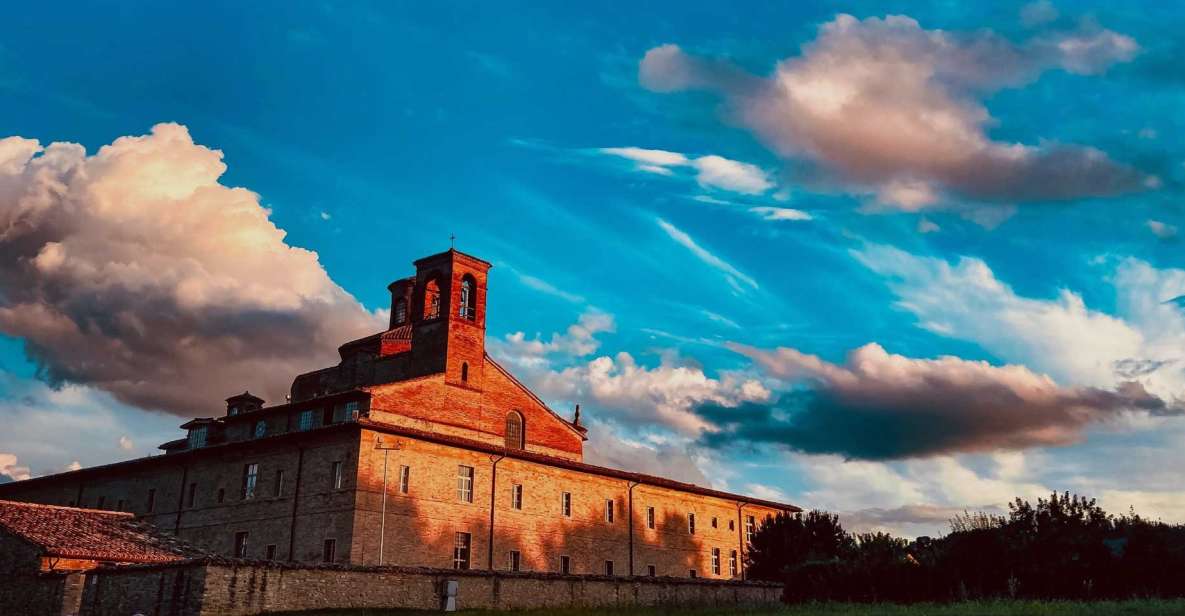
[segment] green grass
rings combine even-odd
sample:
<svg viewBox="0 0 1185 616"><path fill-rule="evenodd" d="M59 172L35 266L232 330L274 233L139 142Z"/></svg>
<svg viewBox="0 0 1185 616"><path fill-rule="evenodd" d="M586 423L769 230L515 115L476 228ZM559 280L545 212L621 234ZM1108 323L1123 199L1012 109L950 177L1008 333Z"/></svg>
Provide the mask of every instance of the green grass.
<svg viewBox="0 0 1185 616"><path fill-rule="evenodd" d="M1147 616L1185 615L1185 600L1133 600L1114 602L1007 601L971 602L944 604L917 604L913 605L818 603L764 609L688 608L569 609L514 611L464 610L458 614L472 616L679 616L1110 616L1114 615ZM405 616L428 613L403 610L342 610L334 611L301 612L305 616Z"/></svg>

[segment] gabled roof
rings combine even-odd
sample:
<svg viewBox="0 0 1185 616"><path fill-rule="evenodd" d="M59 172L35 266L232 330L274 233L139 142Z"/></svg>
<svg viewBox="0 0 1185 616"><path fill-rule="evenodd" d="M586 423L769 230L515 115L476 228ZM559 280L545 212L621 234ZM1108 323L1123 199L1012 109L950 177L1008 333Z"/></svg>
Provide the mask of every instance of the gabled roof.
<svg viewBox="0 0 1185 616"><path fill-rule="evenodd" d="M200 551L173 538L159 533L149 525L137 522L131 513L117 512L0 500L0 528L41 549L44 555L53 557L119 563L156 563L177 561L200 555Z"/></svg>
<svg viewBox="0 0 1185 616"><path fill-rule="evenodd" d="M546 411L566 427L581 437L582 441L588 441L586 431L561 416L551 408L528 387L520 381L508 370L496 361L486 352L484 358L487 364L491 365L542 407Z"/></svg>

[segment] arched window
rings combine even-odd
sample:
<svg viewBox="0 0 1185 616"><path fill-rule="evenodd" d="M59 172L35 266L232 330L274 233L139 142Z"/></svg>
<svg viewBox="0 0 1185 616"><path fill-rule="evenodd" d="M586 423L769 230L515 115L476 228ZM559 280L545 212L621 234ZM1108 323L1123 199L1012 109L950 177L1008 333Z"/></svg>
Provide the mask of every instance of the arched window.
<svg viewBox="0 0 1185 616"><path fill-rule="evenodd" d="M467 362L463 362L461 369L461 378L462 382L467 382L468 376L469 367Z"/></svg>
<svg viewBox="0 0 1185 616"><path fill-rule="evenodd" d="M516 411L511 411L506 417L505 442L506 447L512 449L523 449L525 440L525 433L522 415Z"/></svg>
<svg viewBox="0 0 1185 616"><path fill-rule="evenodd" d="M434 319L440 317L440 291L439 284L435 278L431 278L425 283L424 292L424 309L423 311L424 319Z"/></svg>
<svg viewBox="0 0 1185 616"><path fill-rule="evenodd" d="M467 274L461 281L460 298L458 316L470 320L475 320L476 313L475 306L476 295L475 282L474 278Z"/></svg>
<svg viewBox="0 0 1185 616"><path fill-rule="evenodd" d="M397 298L394 304L394 325L401 325L405 323L407 319L407 301L403 298Z"/></svg>

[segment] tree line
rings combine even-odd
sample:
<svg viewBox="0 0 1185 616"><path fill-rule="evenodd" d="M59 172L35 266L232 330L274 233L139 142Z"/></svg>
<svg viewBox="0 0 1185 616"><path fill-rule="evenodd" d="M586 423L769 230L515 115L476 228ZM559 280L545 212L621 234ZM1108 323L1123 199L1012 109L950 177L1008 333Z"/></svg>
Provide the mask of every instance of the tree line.
<svg viewBox="0 0 1185 616"><path fill-rule="evenodd" d="M1020 498L1009 504L1007 516L968 512L950 521L950 533L939 538L921 537L911 541L884 533L850 533L843 528L837 515L817 510L806 513L784 513L767 520L753 536L747 555L749 578L784 582L787 602L811 601L902 602L1005 598L1082 600L1185 596L1185 526L1144 519L1133 511L1119 517L1107 513L1095 501L1066 492L1039 499L1035 505Z"/></svg>

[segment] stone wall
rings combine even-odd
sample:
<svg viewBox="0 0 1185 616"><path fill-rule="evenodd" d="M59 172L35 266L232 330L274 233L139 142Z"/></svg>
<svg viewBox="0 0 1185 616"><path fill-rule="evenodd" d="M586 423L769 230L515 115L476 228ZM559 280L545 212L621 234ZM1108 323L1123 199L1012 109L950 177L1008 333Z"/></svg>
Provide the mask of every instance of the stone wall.
<svg viewBox="0 0 1185 616"><path fill-rule="evenodd" d="M399 567L284 566L260 563L189 563L179 565L106 569L93 572L83 600L83 616L123 616L134 613L186 616L244 616L281 611L357 608L399 608L437 610L442 606L442 590L450 579L458 582L457 605L458 609L508 609L625 606L762 606L779 604L783 588L777 584L661 578L637 578L451 570Z"/></svg>

